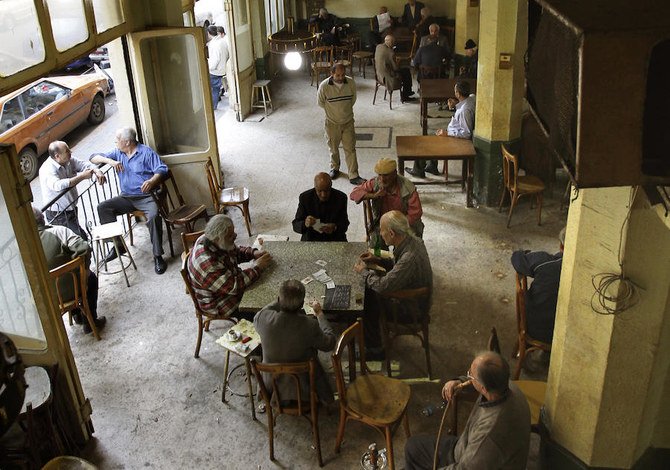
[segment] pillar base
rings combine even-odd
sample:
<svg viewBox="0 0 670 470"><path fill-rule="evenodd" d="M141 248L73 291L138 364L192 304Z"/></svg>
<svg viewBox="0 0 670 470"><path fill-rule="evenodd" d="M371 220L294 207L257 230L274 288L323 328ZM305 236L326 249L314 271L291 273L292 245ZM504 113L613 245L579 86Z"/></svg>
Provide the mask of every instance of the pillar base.
<svg viewBox="0 0 670 470"><path fill-rule="evenodd" d="M515 139L511 141L490 141L475 135L473 141L477 154L474 165L474 177L473 194L478 203L488 206L498 206L503 187L501 145L504 144L513 151L517 150L520 143L520 139Z"/></svg>

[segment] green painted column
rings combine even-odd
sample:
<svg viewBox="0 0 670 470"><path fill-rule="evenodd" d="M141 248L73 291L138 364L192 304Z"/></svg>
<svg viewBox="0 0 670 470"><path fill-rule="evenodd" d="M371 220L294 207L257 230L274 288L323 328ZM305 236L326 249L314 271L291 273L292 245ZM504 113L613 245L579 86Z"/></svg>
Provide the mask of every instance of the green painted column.
<svg viewBox="0 0 670 470"><path fill-rule="evenodd" d="M521 116L524 93L524 69L523 58L527 44L527 19L528 13L526 0L488 0L481 3L480 10L479 41L479 57L477 87L477 102L474 141L477 152L474 176L474 194L479 203L490 206L498 203L502 188L502 178L500 148L501 143L513 143L519 139L521 127Z"/></svg>

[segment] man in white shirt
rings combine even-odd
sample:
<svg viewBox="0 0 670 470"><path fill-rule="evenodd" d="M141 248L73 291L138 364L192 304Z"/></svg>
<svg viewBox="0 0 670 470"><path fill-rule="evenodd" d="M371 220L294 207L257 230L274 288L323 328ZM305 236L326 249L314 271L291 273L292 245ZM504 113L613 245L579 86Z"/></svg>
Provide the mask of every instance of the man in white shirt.
<svg viewBox="0 0 670 470"><path fill-rule="evenodd" d="M373 29L370 33L370 39L373 46L381 43L386 35L391 33L391 29L393 25L393 20L386 6L381 6L379 12L380 13L373 18Z"/></svg>
<svg viewBox="0 0 670 470"><path fill-rule="evenodd" d="M79 224L76 203L78 197L77 184L84 180L91 179L96 175L98 184L102 185L106 182L106 178L100 169L93 163L73 157L69 147L64 141L55 141L50 143L48 150L49 157L42 165L39 171L39 177L43 204L47 204L57 198L61 192L68 188L72 188L50 205L45 213L49 224L66 226L85 240L89 240L86 232Z"/></svg>
<svg viewBox="0 0 670 470"><path fill-rule="evenodd" d="M226 74L226 62L228 61L229 53L228 47L224 39L219 36L216 26L211 25L207 28L208 36L210 39L207 45L209 51L208 64L213 108L216 109L220 98L220 94L223 78Z"/></svg>
<svg viewBox="0 0 670 470"><path fill-rule="evenodd" d="M470 93L470 84L466 81L458 81L454 88L456 98L449 98L448 103L449 110L456 111L446 129L439 129L436 133L437 136L446 135L466 139L471 139L475 121L476 95Z"/></svg>

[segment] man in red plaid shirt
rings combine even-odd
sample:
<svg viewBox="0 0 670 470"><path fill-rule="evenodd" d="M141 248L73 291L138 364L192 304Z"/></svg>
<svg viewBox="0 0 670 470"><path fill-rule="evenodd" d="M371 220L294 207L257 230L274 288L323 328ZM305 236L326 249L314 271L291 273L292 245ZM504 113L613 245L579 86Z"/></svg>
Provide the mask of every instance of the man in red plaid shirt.
<svg viewBox="0 0 670 470"><path fill-rule="evenodd" d="M211 314L246 318L238 313L238 308L245 290L249 286L259 278L261 273L270 263L272 259L270 254L250 247L238 247L233 243L237 236L231 219L225 215L216 215L208 221L203 235L196 242L188 259L188 272L199 306L204 311ZM239 264L247 261L255 260L254 266L246 269L240 269ZM253 321L253 313L249 313L248 320Z"/></svg>

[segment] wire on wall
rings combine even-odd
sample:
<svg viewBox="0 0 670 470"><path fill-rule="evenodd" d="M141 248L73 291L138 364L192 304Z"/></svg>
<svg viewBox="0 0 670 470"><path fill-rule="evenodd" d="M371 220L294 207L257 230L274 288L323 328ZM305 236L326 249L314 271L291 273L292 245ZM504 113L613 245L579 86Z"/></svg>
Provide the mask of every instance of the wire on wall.
<svg viewBox="0 0 670 470"><path fill-rule="evenodd" d="M637 186L631 188L627 215L624 220L620 231L620 235L618 251L618 262L620 269L620 273L600 273L592 276L592 284L595 290L591 300L591 308L597 313L603 315L617 315L627 310L635 305L639 300L639 291L641 288L628 278L625 275L623 256L623 243L625 231L629 224L632 207L634 201L639 187Z"/></svg>

